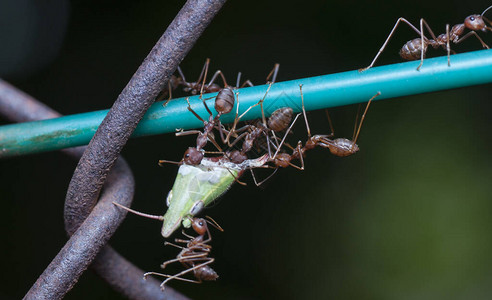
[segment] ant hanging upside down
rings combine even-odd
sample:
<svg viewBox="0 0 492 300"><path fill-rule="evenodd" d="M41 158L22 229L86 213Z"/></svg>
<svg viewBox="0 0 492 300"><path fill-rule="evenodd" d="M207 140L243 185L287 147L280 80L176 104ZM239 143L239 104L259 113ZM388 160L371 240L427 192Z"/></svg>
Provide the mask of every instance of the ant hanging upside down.
<svg viewBox="0 0 492 300"><path fill-rule="evenodd" d="M166 283L173 279L178 280L195 283L200 283L203 281L212 281L218 278L217 274L209 265L214 262L214 258L209 257L212 247L212 246L208 244L212 239L207 223L208 223L220 231L224 230L211 218L207 216L208 220L201 218L193 218L191 222L193 230L199 235L195 237L187 234L183 231L183 235L188 238L187 240L177 239L174 242L183 244L186 246L180 246L169 242L165 242L165 245L170 245L182 250L175 259L168 260L161 264L161 268L163 269L169 264L175 262L179 262L187 269L174 275L169 275L156 272L148 272L144 274L144 279L151 275L164 277L168 278L161 283L161 289L164 290ZM191 272L192 272L196 280L180 277L182 276Z"/></svg>

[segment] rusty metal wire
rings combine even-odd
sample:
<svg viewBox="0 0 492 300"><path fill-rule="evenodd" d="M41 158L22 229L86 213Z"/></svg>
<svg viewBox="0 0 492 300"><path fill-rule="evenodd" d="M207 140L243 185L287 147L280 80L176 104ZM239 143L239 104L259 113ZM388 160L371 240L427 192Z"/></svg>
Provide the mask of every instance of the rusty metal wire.
<svg viewBox="0 0 492 300"><path fill-rule="evenodd" d="M105 182L105 190L98 204L86 222L90 228L79 228L78 235L73 235L63 250L65 260L59 264L67 263L70 268L70 259L77 260L79 255L86 255L77 250L76 245L83 242L87 244L83 239L89 232L99 238L101 232L94 229L113 230L102 234L112 234L119 224L124 215L119 211L114 211L112 201L121 201L130 205L133 195L134 185L131 170L121 157ZM142 278L143 271L139 269L125 259L109 246L105 246L92 262L92 268L118 291L132 299L185 299L187 298L168 288L164 294L160 289L160 282L152 278L144 282ZM28 95L0 79L0 115L12 121L28 121L59 117L60 114ZM79 159L86 147L77 147L61 151L75 158ZM55 280L57 276L65 276L48 269L44 272ZM35 295L26 295L25 299L32 299L43 296L39 293ZM109 216L109 226L100 223ZM46 290L44 296L51 297L52 293ZM44 289L42 283L39 288Z"/></svg>
<svg viewBox="0 0 492 300"><path fill-rule="evenodd" d="M162 293L155 278L144 283L142 277L143 272L129 263L108 246L101 250L123 219L126 214L112 205L113 200L129 207L132 201L134 186L133 177L127 164L122 158L118 159L119 153L145 112L168 81L171 75L222 6L226 0L188 0L121 93L87 148L68 149L63 151L76 156L83 154L71 180L65 203L65 228L71 238L46 269L26 295L24 299L60 299L70 290L94 259L93 268L118 290L128 297L134 299L184 299L185 297L171 289L166 289L166 293ZM0 106L4 107L1 112L13 120L21 121L56 117L58 114L25 94L19 92L4 82L0 82ZM104 190L97 204L96 203L103 185Z"/></svg>

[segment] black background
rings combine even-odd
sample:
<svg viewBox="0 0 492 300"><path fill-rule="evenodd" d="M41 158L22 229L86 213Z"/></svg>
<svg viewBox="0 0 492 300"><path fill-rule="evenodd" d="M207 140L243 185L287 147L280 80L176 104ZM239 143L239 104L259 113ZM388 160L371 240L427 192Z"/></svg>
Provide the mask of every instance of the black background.
<svg viewBox="0 0 492 300"><path fill-rule="evenodd" d="M492 239L490 235L492 224L490 137L491 85L479 86L376 102L371 108L359 139L360 153L348 158L336 158L320 148L308 154L304 173L293 169L280 170L265 186L235 186L206 212L220 223L226 232L214 234L214 268L220 275L219 281L198 285L176 282L170 284L190 297L202 299L317 299L489 299L492 292ZM72 114L109 108L143 59L182 6L183 1L27 1L23 2L5 1L1 10L0 76L63 114ZM274 63L280 63L279 81L353 70L368 65L398 18L402 15L416 24L423 16L439 34L447 23L460 23L469 14L482 12L490 3L486 1L416 1L410 2L378 1L275 1L229 1L182 63L182 68L191 80L198 74L206 57L211 57L211 70L220 69L231 79L240 71L255 83L262 83ZM15 299L22 297L66 241L62 218L65 193L76 163L62 154L53 152L1 160L0 177L2 255L0 266L4 275L0 285L0 298ZM158 168L158 159L179 160L186 147L194 143L193 137L177 138L169 134L130 140L123 152L134 173L137 185L133 209L156 214L163 213L165 197L176 175L176 166ZM176 250L163 245L159 223L129 215L110 242L117 250L144 270L158 271L161 262L176 255ZM118 299L122 298L89 270L66 298L71 299ZM336 135L351 137L356 106L331 109ZM397 52L404 42L416 37L408 28L402 26L377 65L400 62ZM310 117L313 132L326 134L329 130L323 112L311 112ZM480 44L472 38L452 48L458 52L480 50ZM444 55L443 51L429 50L429 56ZM483 36L485 42L492 45L492 33Z"/></svg>

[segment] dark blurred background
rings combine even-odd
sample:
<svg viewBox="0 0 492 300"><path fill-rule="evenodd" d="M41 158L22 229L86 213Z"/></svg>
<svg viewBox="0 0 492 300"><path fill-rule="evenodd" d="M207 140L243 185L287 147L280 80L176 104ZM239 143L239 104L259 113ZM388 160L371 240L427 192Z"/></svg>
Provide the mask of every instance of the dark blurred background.
<svg viewBox="0 0 492 300"><path fill-rule="evenodd" d="M371 107L358 142L361 151L350 158L337 158L320 148L309 153L304 173L293 169L280 170L268 183L257 189L246 175L247 187L236 185L205 213L215 218L225 230L224 234L214 232L214 268L220 275L219 281L198 285L176 282L170 284L192 298L213 299L490 299L492 292L492 229L491 138L489 134L492 86L486 85L375 102ZM185 1L23 1L0 2L0 76L63 114L72 114L108 108ZM482 12L491 2L433 1L396 2L392 1L229 1L183 62L182 67L189 79L196 79L206 57L212 58L211 69L222 69L231 80L239 70L255 83L262 83L274 63L280 63L279 81L352 70L368 66L399 16L403 16L416 24L423 16L439 34L447 24L461 23L467 15ZM0 299L17 299L23 296L66 241L63 223L63 200L76 162L56 152L1 160L0 177L2 255L0 266L4 275L0 283ZM179 160L194 138L177 138L170 134L130 140L122 153L133 169L137 185L133 208L158 215L164 212L165 198L177 172L176 166L157 167L158 159ZM110 242L118 251L144 270L158 271L160 263L177 255L176 249L164 247L158 222L130 215ZM88 270L65 299L122 299L108 285ZM357 108L352 106L331 109L336 135L351 137ZM377 65L400 62L398 52L403 43L417 36L402 25ZM313 112L309 114L314 133L327 133L329 129L323 112ZM459 52L479 50L480 44L472 38L452 48ZM429 56L444 55L444 51L430 50ZM492 33L483 36L485 42L492 45Z"/></svg>

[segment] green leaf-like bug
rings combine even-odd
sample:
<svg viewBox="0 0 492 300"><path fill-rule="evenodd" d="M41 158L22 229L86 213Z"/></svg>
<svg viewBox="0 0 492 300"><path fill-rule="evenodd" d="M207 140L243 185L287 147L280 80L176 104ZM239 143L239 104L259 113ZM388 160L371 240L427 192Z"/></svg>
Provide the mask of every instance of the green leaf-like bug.
<svg viewBox="0 0 492 300"><path fill-rule="evenodd" d="M164 216L152 215L139 212L126 207L114 202L114 204L128 211L141 216L158 220L163 221L161 233L163 237L167 238L182 224L186 229L191 226L192 218L213 201L225 193L242 174L247 169L263 167L268 160L268 155L264 155L256 159L248 159L238 164L229 161L229 159L224 157L212 158L203 158L200 164L194 165L182 164L179 168L178 173L173 186L167 197L166 202L168 209Z"/></svg>

